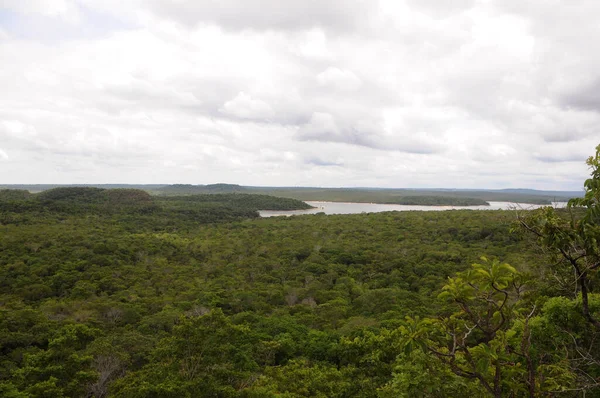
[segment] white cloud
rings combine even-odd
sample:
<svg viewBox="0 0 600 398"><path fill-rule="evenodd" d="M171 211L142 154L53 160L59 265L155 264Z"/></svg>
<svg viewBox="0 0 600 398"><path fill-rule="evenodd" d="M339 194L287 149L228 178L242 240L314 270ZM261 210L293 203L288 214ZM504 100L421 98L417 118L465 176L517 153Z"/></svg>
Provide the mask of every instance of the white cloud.
<svg viewBox="0 0 600 398"><path fill-rule="evenodd" d="M1 5L6 10L0 33L0 140L3 173L0 182L227 182L260 185L521 187L577 189L588 172L583 160L597 144L600 125L600 55L589 50L600 37L600 26L596 23L600 2L581 0L576 7L555 3L505 0L444 2L404 0L358 1L351 5L341 0L280 2L273 0L178 1L6 0ZM102 34L77 34L89 25Z"/></svg>
<svg viewBox="0 0 600 398"><path fill-rule="evenodd" d="M345 91L353 91L359 88L362 82L354 73L348 70L341 70L334 67L330 67L317 75L317 82L321 85L327 87Z"/></svg>
<svg viewBox="0 0 600 398"><path fill-rule="evenodd" d="M188 26L192 27L202 23L213 23L232 30L255 29L259 30L268 29L288 30L293 29L306 29L318 26L334 29L347 30L354 28L362 22L371 8L367 0L357 0L350 3L344 0L288 0L284 2L277 0L221 0L217 2L209 1L181 0L175 2L166 0L148 0L151 12L160 17L166 17Z"/></svg>
<svg viewBox="0 0 600 398"><path fill-rule="evenodd" d="M333 116L330 113L316 112L311 115L310 121L299 130L299 137L303 140L317 140L323 136L326 140L335 140L342 139L340 128L337 125Z"/></svg>
<svg viewBox="0 0 600 398"><path fill-rule="evenodd" d="M310 30L297 34L295 40L291 40L294 53L301 56L301 57L317 59L330 59L333 53L329 50L327 42L327 37L324 31L318 28L312 28Z"/></svg>
<svg viewBox="0 0 600 398"><path fill-rule="evenodd" d="M219 111L226 115L235 117L241 119L260 120L264 120L272 118L274 114L274 112L270 105L260 99L256 99L249 95L241 91L236 97L226 102Z"/></svg>
<svg viewBox="0 0 600 398"><path fill-rule="evenodd" d="M64 15L76 5L73 2L68 0L3 0L2 7L21 13L28 14L40 14L50 16Z"/></svg>
<svg viewBox="0 0 600 398"><path fill-rule="evenodd" d="M26 18L21 21L21 30L29 30L28 34L42 33L46 29L60 31L66 28L65 24L72 26L76 26L82 23L84 18L79 4L73 0L3 0L0 5L0 9L5 8ZM57 22L64 25L58 25Z"/></svg>

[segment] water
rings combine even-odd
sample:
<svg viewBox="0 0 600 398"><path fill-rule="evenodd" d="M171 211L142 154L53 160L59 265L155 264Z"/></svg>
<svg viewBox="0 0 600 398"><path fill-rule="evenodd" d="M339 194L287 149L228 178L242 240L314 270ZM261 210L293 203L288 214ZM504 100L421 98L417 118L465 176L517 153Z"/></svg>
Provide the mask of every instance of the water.
<svg viewBox="0 0 600 398"><path fill-rule="evenodd" d="M526 204L522 203L518 204L511 202L498 202L490 201L488 206L434 206L381 204L367 203L332 202L316 201L307 201L305 202L316 208L305 210L279 211L273 211L267 210L259 212L262 217L284 216L299 215L322 213L329 214L346 214L373 213L389 211L439 211L459 209L482 210L497 210L502 209L506 210L513 209L529 210L542 207L545 205ZM557 202L552 205L558 207L563 207L567 204L563 202Z"/></svg>

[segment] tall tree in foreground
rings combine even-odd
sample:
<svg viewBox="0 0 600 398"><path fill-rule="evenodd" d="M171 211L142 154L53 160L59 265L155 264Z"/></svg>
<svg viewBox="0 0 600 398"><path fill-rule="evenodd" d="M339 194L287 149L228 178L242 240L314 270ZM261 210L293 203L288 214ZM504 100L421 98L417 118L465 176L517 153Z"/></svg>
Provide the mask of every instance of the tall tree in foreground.
<svg viewBox="0 0 600 398"><path fill-rule="evenodd" d="M406 377L415 369L437 369L436 374L442 369L449 371L444 382L466 390L472 396L516 397L527 396L578 396L583 393L599 394L600 383L600 296L592 293L599 283L600 250L600 145L594 155L588 158L587 163L591 169L591 177L584 182L585 192L583 197L569 200L567 209L543 208L518 217L519 230L528 231L536 237L539 247L552 256L554 264L549 267L557 280L572 278L574 289L568 295L550 286L549 281L539 283L541 290L528 286L526 277L511 266L495 261L481 263L449 280L439 297L448 303L453 312L440 314L438 318L408 318L400 330L402 337L400 343L405 349L405 356L401 357L393 380L382 391L402 396L417 396L412 391L423 391L438 379L432 378L418 382L419 377ZM434 393L428 396L442 396Z"/></svg>
<svg viewBox="0 0 600 398"><path fill-rule="evenodd" d="M468 382L464 386L471 396L491 396L495 397L518 396L537 396L554 393L576 388L576 375L569 363L565 361L560 346L565 341L558 341L558 345L545 352L538 351L533 343L537 338L542 315L535 317L536 307L527 297L526 277L508 264L482 258L482 263L473 265L471 269L458 274L445 285L439 298L447 303L452 312L444 314L437 318L408 318L400 330L402 337L400 343L405 349L406 356L403 360L422 367L425 362L430 369L446 369ZM409 389L405 375L407 368L400 366L393 383L399 391ZM428 361L414 351L422 351L428 355ZM454 379L453 384L457 386L462 384Z"/></svg>
<svg viewBox="0 0 600 398"><path fill-rule="evenodd" d="M568 216L564 218L562 212L551 207L547 207L534 211L523 217L519 215L518 220L521 227L535 235L541 248L548 252L554 259L554 268L559 275L572 275L572 280L575 287L575 291L581 295L583 317L600 332L600 314L595 313L591 310L589 297L593 290L598 288L600 263L600 145L597 145L595 156L590 156L586 162L591 170L591 177L585 181L584 186L585 192L583 197L571 199L568 203L567 210ZM572 273L564 272L570 268Z"/></svg>

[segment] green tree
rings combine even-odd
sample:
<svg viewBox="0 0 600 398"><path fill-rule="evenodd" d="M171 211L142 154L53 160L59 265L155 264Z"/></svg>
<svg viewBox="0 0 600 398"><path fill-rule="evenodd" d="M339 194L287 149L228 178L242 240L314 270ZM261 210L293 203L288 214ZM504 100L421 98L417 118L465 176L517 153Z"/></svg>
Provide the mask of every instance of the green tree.
<svg viewBox="0 0 600 398"><path fill-rule="evenodd" d="M434 368L442 364L456 375L469 380L476 380L489 395L499 397L512 395L534 397L545 393L556 392L575 387L575 376L568 362L553 353L539 353L533 349L530 323L537 307L528 308L528 302L524 297L526 290L526 278L510 265L481 258L485 261L450 279L438 297L447 302L455 311L439 318L408 318L400 330L402 336L400 344L408 355L419 349L430 355ZM397 376L394 380L402 386L402 380Z"/></svg>
<svg viewBox="0 0 600 398"><path fill-rule="evenodd" d="M595 156L590 156L586 162L591 170L591 177L584 182L584 197L571 199L567 204L568 217L564 217L564 211L560 211L550 207L544 207L525 216L519 215L518 221L521 228L535 235L541 248L550 253L555 260L555 265L562 269L570 267L574 274L574 283L577 291L581 294L583 316L600 332L600 314L590 311L589 296L595 286L599 281L598 274L600 267L600 145L597 145Z"/></svg>
<svg viewBox="0 0 600 398"><path fill-rule="evenodd" d="M392 380L379 390L379 398L409 398L413 397L426 398L465 397L486 397L486 391L476 382L468 378L461 377L452 372L452 370L441 361L425 352L419 350L415 350L407 354L401 354L398 358L395 365Z"/></svg>
<svg viewBox="0 0 600 398"><path fill-rule="evenodd" d="M305 359L295 359L281 367L269 367L265 369L265 373L249 388L245 390L243 396L251 398L276 397L297 398L306 397L327 398L356 396L356 392L352 391L353 383L349 372L327 363L313 363Z"/></svg>
<svg viewBox="0 0 600 398"><path fill-rule="evenodd" d="M180 324L174 327L172 335L161 340L152 354L150 363L139 371L128 375L114 383L114 394L119 397L169 397L214 396L223 397L236 396L238 391L251 383L253 373L259 369L254 359L254 347L258 344L258 340L247 327L232 324L219 308L205 315L180 319Z"/></svg>
<svg viewBox="0 0 600 398"><path fill-rule="evenodd" d="M56 336L49 341L47 349L25 354L22 367L13 372L13 383L34 397L84 396L86 386L97 378L97 374L90 366L93 358L85 352L86 346L100 334L100 330L80 324L73 324L65 326L57 332Z"/></svg>

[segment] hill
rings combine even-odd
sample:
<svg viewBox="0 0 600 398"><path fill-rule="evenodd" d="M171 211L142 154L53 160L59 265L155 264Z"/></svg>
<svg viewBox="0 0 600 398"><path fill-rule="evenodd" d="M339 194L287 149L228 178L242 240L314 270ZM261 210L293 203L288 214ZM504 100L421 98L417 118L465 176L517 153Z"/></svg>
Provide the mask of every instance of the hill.
<svg viewBox="0 0 600 398"><path fill-rule="evenodd" d="M282 187L262 187L220 183L219 184L199 185L184 184L164 185L157 184L147 185L102 184L98 185L80 185L76 187L87 187L107 189L122 188L138 189L146 191L154 195L167 196L176 196L200 194L234 193L260 194L306 201L324 201L399 204L410 204L417 203L415 197L421 197L419 204L448 205L483 204L483 202L496 201L520 203L543 204L549 205L553 202L561 202L573 197L583 196L581 191L546 191L527 189L500 189L496 190L452 189L357 188ZM28 190L32 192L40 192L55 188L63 188L68 186L62 185L0 185L0 189L13 189Z"/></svg>
<svg viewBox="0 0 600 398"><path fill-rule="evenodd" d="M123 188L107 189L92 187L58 187L34 194L21 190L0 190L0 224L32 222L32 215L41 219L62 219L71 215L94 215L102 217L112 217L118 220L138 217L138 222L156 223L156 229L181 222L190 223L201 223L220 222L259 217L258 210L298 210L312 208L307 204L298 200L286 198L279 198L266 195L225 193L178 196L153 196L144 190Z"/></svg>

